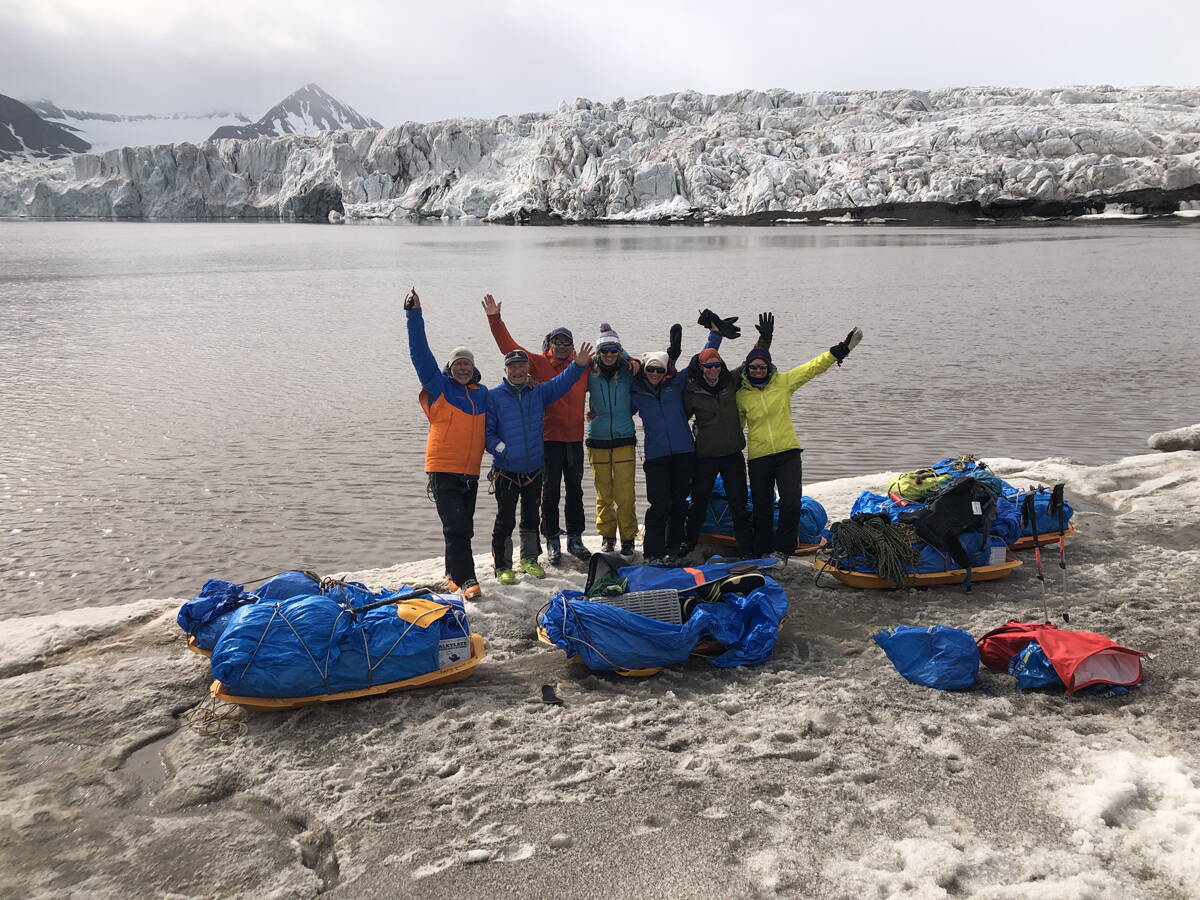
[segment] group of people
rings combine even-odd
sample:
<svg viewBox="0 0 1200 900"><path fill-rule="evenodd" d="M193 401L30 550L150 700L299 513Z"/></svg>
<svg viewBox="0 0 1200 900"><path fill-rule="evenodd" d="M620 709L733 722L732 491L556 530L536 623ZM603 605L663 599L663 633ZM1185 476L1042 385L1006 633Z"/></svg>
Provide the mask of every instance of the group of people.
<svg viewBox="0 0 1200 900"><path fill-rule="evenodd" d="M505 365L503 381L491 390L482 384L472 351L454 347L441 367L428 345L420 299L414 289L405 301L410 354L422 386L420 403L430 423L424 466L443 529L447 582L469 600L481 595L471 547L483 452L493 457L489 475L498 505L491 539L495 577L500 584L514 584L521 573L543 578L540 535L546 537L548 562L561 562L565 524L566 552L585 561L583 488L585 446L594 479L597 509L596 526L606 552L618 552L632 560L638 528L635 506L636 415L641 418L647 502L643 534L643 558L648 565L672 565L689 557L697 546L717 475L722 478L740 557L788 556L795 551L802 496L802 450L792 423L790 397L797 388L846 358L863 336L857 327L828 351L791 370L779 371L772 362L773 314L761 313L756 327L760 337L741 364L730 370L720 353L722 341L740 336L736 322L704 309L698 322L709 329L705 345L681 371L682 326L673 325L667 349L632 358L611 326L602 322L595 344L576 344L571 330L557 326L543 337L541 354L527 350L513 339L501 317L501 303L485 294L482 305ZM519 533L519 551L514 557L513 528ZM752 508L747 503L747 472Z"/></svg>

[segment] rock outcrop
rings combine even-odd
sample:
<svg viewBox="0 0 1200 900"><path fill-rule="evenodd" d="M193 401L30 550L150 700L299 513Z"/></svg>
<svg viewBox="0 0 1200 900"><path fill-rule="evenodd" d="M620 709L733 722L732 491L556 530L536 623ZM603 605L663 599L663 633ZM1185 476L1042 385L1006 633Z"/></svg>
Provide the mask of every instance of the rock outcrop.
<svg viewBox="0 0 1200 900"><path fill-rule="evenodd" d="M44 120L35 110L13 98L0 94L0 160L56 159L90 149L89 143L70 131Z"/></svg>
<svg viewBox="0 0 1200 900"><path fill-rule="evenodd" d="M225 125L214 130L210 137L211 140L227 138L247 139L288 134L312 135L331 130L350 130L382 127L378 122L359 113L354 109L326 92L316 84L310 83L297 90L269 110L256 122L243 125Z"/></svg>
<svg viewBox="0 0 1200 900"><path fill-rule="evenodd" d="M1148 444L1151 448L1164 452L1170 452L1182 450L1200 450L1200 424L1152 434L1148 440Z"/></svg>
<svg viewBox="0 0 1200 900"><path fill-rule="evenodd" d="M971 88L924 91L836 92L743 91L720 96L687 92L605 103L576 100L554 112L349 131L135 148L83 156L49 167L0 166L0 215L158 217L324 217L333 211L348 218L470 217L504 222L703 220L769 220L888 217L919 221L1097 213L1113 203L1152 213L1200 206L1200 88L1096 88L1053 90Z"/></svg>

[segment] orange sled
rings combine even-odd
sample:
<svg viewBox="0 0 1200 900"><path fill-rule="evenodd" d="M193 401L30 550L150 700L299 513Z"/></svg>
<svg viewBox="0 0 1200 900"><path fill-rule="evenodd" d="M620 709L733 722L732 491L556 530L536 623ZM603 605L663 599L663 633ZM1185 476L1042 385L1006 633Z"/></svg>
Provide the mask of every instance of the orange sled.
<svg viewBox="0 0 1200 900"><path fill-rule="evenodd" d="M1033 536L1029 535L1020 538L1009 546L1010 550L1018 551L1022 550L1033 549L1035 545L1035 540ZM1057 543L1060 536L1058 532L1040 533L1036 543L1043 547ZM1062 532L1062 538L1072 538L1078 533L1073 526Z"/></svg>
<svg viewBox="0 0 1200 900"><path fill-rule="evenodd" d="M894 589L898 586L892 580L883 578L875 574L840 570L833 564L825 560L814 560L812 564L819 573L828 574L844 584L854 587L872 589ZM911 574L908 579L910 587L924 587L964 583L967 573L964 568L940 572ZM1020 559L1012 558L1001 564L976 567L971 568L972 582L980 582L1000 579L1006 577L1023 564Z"/></svg>
<svg viewBox="0 0 1200 900"><path fill-rule="evenodd" d="M271 711L280 711L318 703L326 703L362 697L374 696L402 690L445 685L462 680L469 676L486 654L484 638L480 635L471 634L471 657L451 666L407 679L360 689L304 697L278 698L245 697L229 694L220 680L212 682L209 693L215 699L253 709Z"/></svg>
<svg viewBox="0 0 1200 900"><path fill-rule="evenodd" d="M622 670L614 670L616 674L626 677L643 677L655 675L662 671L662 667L651 667L649 668ZM543 643L552 646L556 646L550 639L544 627L539 624L536 628L538 640Z"/></svg>

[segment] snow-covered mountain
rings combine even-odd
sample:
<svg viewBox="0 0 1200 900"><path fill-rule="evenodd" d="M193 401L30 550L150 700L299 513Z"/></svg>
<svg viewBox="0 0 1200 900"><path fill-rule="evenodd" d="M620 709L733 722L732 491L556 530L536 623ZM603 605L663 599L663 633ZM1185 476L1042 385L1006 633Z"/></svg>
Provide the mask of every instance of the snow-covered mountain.
<svg viewBox="0 0 1200 900"><path fill-rule="evenodd" d="M172 113L128 115L61 108L50 100L27 101L27 105L45 120L77 135L91 144L94 152L101 152L118 147L139 146L185 142L199 142L207 138L215 128L240 125L251 122L248 117L238 112L228 111L216 111L205 113Z"/></svg>
<svg viewBox="0 0 1200 900"><path fill-rule="evenodd" d="M125 149L40 167L0 166L0 215L196 218L217 217L323 218L335 212L350 218L474 217L490 221L788 221L885 218L927 222L1093 214L1112 204L1160 213L1200 206L1200 88L1104 87L1038 90L995 88L796 93L778 90L712 95L684 92L625 101L565 103L555 112L351 131Z"/></svg>
<svg viewBox="0 0 1200 900"><path fill-rule="evenodd" d="M210 139L234 138L241 139L288 134L314 135L324 131L351 130L383 127L378 122L362 115L348 105L331 96L315 83L310 83L297 90L269 110L256 122L242 126L226 125L212 132Z"/></svg>
<svg viewBox="0 0 1200 900"><path fill-rule="evenodd" d="M37 112L18 100L0 94L0 160L19 159L53 159L89 150L91 145L79 136L55 124L44 121Z"/></svg>

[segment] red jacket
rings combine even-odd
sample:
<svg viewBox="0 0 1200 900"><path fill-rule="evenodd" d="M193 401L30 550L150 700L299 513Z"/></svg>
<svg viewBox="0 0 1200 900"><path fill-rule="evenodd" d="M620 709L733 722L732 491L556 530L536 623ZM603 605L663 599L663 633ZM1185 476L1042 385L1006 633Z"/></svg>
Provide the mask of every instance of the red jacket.
<svg viewBox="0 0 1200 900"><path fill-rule="evenodd" d="M543 435L544 441L580 442L584 441L584 429L585 397L588 379L582 377L563 398L549 405L545 412ZM525 350L529 357L531 374L537 382L548 382L572 364L576 358L573 350L565 361L556 359L550 347L540 355L529 352L515 342L502 320L500 314L488 316L489 326L500 351L506 354L515 349Z"/></svg>

